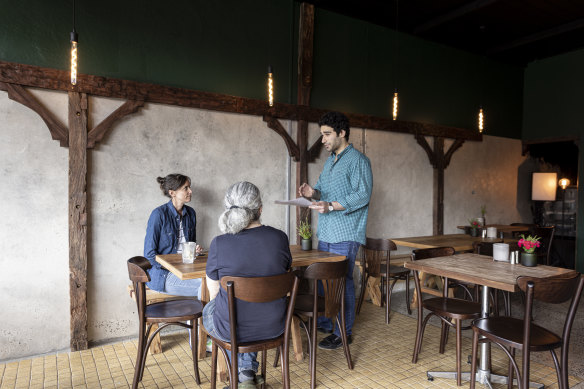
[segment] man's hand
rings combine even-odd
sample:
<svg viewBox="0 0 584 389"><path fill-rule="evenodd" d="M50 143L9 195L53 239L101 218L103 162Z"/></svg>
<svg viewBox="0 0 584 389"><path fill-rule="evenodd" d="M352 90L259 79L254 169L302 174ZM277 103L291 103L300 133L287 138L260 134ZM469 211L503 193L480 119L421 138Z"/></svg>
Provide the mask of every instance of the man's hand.
<svg viewBox="0 0 584 389"><path fill-rule="evenodd" d="M311 186L306 183L303 183L299 188L299 192L298 190L299 195L311 199L314 194L314 190Z"/></svg>
<svg viewBox="0 0 584 389"><path fill-rule="evenodd" d="M317 201L319 202L314 202L308 207L311 209L317 210L320 213L328 213L329 211L329 203L325 201Z"/></svg>
<svg viewBox="0 0 584 389"><path fill-rule="evenodd" d="M196 253L197 255L202 254L203 250L203 248L199 245L197 243L196 248Z"/></svg>

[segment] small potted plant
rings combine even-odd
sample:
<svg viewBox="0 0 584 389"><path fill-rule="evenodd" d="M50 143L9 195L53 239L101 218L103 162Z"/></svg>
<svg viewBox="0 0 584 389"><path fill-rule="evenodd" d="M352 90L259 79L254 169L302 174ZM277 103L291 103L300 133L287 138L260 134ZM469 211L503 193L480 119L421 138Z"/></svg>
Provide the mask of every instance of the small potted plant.
<svg viewBox="0 0 584 389"><path fill-rule="evenodd" d="M537 255L535 252L536 248L539 248L541 244L539 241L542 238L535 235L534 236L528 235L526 238L523 234L519 236L521 238L518 242L518 246L524 250L521 253L521 264L530 267L537 266Z"/></svg>
<svg viewBox="0 0 584 389"><path fill-rule="evenodd" d="M302 250L312 250L312 231L310 223L306 220L300 222L297 228L298 233L301 237L302 239L301 243L302 247Z"/></svg>
<svg viewBox="0 0 584 389"><path fill-rule="evenodd" d="M480 220L479 220L483 227L486 226L486 217L485 219L486 211L486 206L485 204L481 206L481 216Z"/></svg>
<svg viewBox="0 0 584 389"><path fill-rule="evenodd" d="M478 237L479 235L479 229L481 229L483 227L477 219L469 219L470 227L470 235L473 237Z"/></svg>

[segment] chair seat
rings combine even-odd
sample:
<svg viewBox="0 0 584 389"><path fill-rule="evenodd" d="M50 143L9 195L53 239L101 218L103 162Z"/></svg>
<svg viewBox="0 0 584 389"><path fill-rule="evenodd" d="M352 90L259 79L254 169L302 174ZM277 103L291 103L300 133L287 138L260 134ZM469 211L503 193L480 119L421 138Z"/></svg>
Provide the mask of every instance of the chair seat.
<svg viewBox="0 0 584 389"><path fill-rule="evenodd" d="M312 317L313 307L314 295L308 294L297 295L294 311L295 314L300 314L308 317ZM318 312L321 313L325 311L325 298L319 295L318 300Z"/></svg>
<svg viewBox="0 0 584 389"><path fill-rule="evenodd" d="M145 315L148 322L160 322L175 321L184 321L192 319L194 317L199 317L202 315L203 305L199 300L183 299L181 300L174 300L151 304L146 306Z"/></svg>
<svg viewBox="0 0 584 389"><path fill-rule="evenodd" d="M522 349L524 320L510 317L499 316L479 319L473 321L472 325L477 328L480 335L487 336L508 347L512 347L518 349ZM562 343L562 339L554 333L536 324L531 324L530 351L545 351L561 347Z"/></svg>
<svg viewBox="0 0 584 389"><path fill-rule="evenodd" d="M275 338L263 340L248 342L237 343L239 353L246 353L264 351L270 349L275 348L284 343L284 338L283 334ZM226 350L231 350L231 345L230 343L209 335L217 344Z"/></svg>
<svg viewBox="0 0 584 389"><path fill-rule="evenodd" d="M410 274L410 270L402 266L398 266L390 265L389 273L389 277L404 277L409 275ZM380 271L381 275L384 276L386 271L385 266L381 266Z"/></svg>
<svg viewBox="0 0 584 389"><path fill-rule="evenodd" d="M441 316L455 319L464 320L480 317L481 311L481 307L480 303L472 302L471 301L454 298L430 298L423 301L423 307Z"/></svg>

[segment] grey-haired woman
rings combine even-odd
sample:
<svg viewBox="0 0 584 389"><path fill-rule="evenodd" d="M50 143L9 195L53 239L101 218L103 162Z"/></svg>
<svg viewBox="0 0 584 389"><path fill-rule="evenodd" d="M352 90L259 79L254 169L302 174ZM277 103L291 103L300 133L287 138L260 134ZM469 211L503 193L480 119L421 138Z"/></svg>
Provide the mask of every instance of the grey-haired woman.
<svg viewBox="0 0 584 389"><path fill-rule="evenodd" d="M208 286L211 300L205 307L203 313L203 323L209 333L221 339L229 341L230 331L226 291L219 287L219 280L225 276L257 277L283 274L290 269L291 260L288 237L283 231L261 224L262 203L259 189L250 182L239 182L228 188L224 200L224 211L219 218L219 228L224 234L214 238L210 246L206 270ZM237 301L238 323L238 336L240 341L245 342L280 336L284 330L286 301L282 300L262 304ZM256 359L257 353L238 354L239 381L245 384L259 383L255 376L259 365Z"/></svg>

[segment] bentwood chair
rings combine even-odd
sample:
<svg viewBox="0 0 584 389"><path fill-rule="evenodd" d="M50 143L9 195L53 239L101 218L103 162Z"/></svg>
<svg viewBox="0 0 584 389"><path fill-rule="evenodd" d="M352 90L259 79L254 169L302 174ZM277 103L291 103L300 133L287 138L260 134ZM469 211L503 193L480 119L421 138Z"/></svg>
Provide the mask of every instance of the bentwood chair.
<svg viewBox="0 0 584 389"><path fill-rule="evenodd" d="M537 224L527 223L517 222L515 223L511 223L510 226L521 226L526 227L528 228L528 232L513 232L512 235L515 239L519 237L519 235L525 234L523 235L533 235L534 233L533 231L535 227L539 227L539 225Z"/></svg>
<svg viewBox="0 0 584 389"><path fill-rule="evenodd" d="M289 343L293 310L297 295L299 281L294 272L288 272L281 275L251 278L226 276L221 278L221 287L227 291L230 328L230 341L226 342L211 335L212 343L211 388L216 389L217 362L218 348L228 363L227 363L230 385L230 389L238 389L238 360L236 353L261 352L262 377L266 378L266 364L267 350L277 348L281 357L283 388L290 389L289 358ZM286 298L288 295L286 313L284 333L278 337L250 342L239 342L237 335L238 330L236 300L254 303L263 303ZM232 358L228 358L227 351L231 351ZM260 386L264 389L265 381Z"/></svg>
<svg viewBox="0 0 584 389"><path fill-rule="evenodd" d="M536 249L538 259L538 263L544 264L549 266L551 264L550 257L552 244L555 230L555 226L548 227L534 227L534 234L541 238L540 241L541 246Z"/></svg>
<svg viewBox="0 0 584 389"><path fill-rule="evenodd" d="M448 290L447 286L443 290L443 297L435 297L426 299L422 299L422 292L418 272L414 270L414 275L416 291L419 299L418 304L418 314L416 338L413 356L412 363L417 363L418 356L421 350L424 331L428 321L433 316L437 317L442 321L439 354L444 353L448 330L451 326L456 328L456 357L457 385L461 386L461 352L462 338L461 331L464 329L470 329L470 326L462 327L462 321L479 318L482 310L480 303L456 298L447 298ZM450 247L442 247L440 248L418 249L412 251L412 260L417 260L426 259L454 254L454 250ZM423 309L430 311L427 316L423 319ZM448 285L448 278L444 277L444 285Z"/></svg>
<svg viewBox="0 0 584 389"><path fill-rule="evenodd" d="M366 245L362 247L362 255L361 260L363 272L362 275L361 291L356 311L359 315L368 283L370 277L381 278L381 304L386 306L385 319L385 323L389 325L389 318L391 307L391 299L393 288L398 280L404 280L406 285L406 306L408 314L411 314L409 294L409 280L410 270L402 266L394 266L390 265L390 252L398 249L392 240L380 239L366 238Z"/></svg>
<svg viewBox="0 0 584 389"><path fill-rule="evenodd" d="M348 265L348 259L335 262L320 262L314 263L306 268L303 277L312 283L312 293L299 295L295 304L294 314L299 317L308 317L308 323L299 320L307 335L308 341L311 380L311 389L316 388L317 322L318 316L325 316L336 322L340 331L345 355L349 369L353 370L353 364L347 339L345 323L345 282ZM322 282L324 290L324 296L318 296L318 281Z"/></svg>
<svg viewBox="0 0 584 389"><path fill-rule="evenodd" d="M489 342L493 343L500 347L509 358L509 368L508 387L511 388L513 383L513 373L517 375L517 382L519 389L527 389L529 385L530 352L550 351L555 366L559 389L568 389L568 355L571 329L577 310L584 286L584 277L577 273L569 275L541 278L523 276L518 278L517 282L522 291L526 292L526 306L523 319L502 316L477 319L472 322L473 340L470 388L475 389L475 378L478 343ZM562 333L559 335L537 324L531 320L534 299L556 305L572 299L567 313ZM516 350L521 351L522 361L522 372L520 373L518 365L514 359ZM559 362L554 350L561 347L561 354Z"/></svg>
<svg viewBox="0 0 584 389"><path fill-rule="evenodd" d="M136 389L142 378L148 349L156 335L164 328L171 325L176 325L189 329L191 346L196 382L201 384L197 357L198 334L198 320L202 315L203 305L200 301L186 298L149 304L146 304L146 292L145 283L150 281L150 277L147 271L152 266L146 258L137 255L127 261L129 277L133 284L135 292L139 318L139 331L138 350L132 387ZM158 328L150 335L153 324L158 324Z"/></svg>

